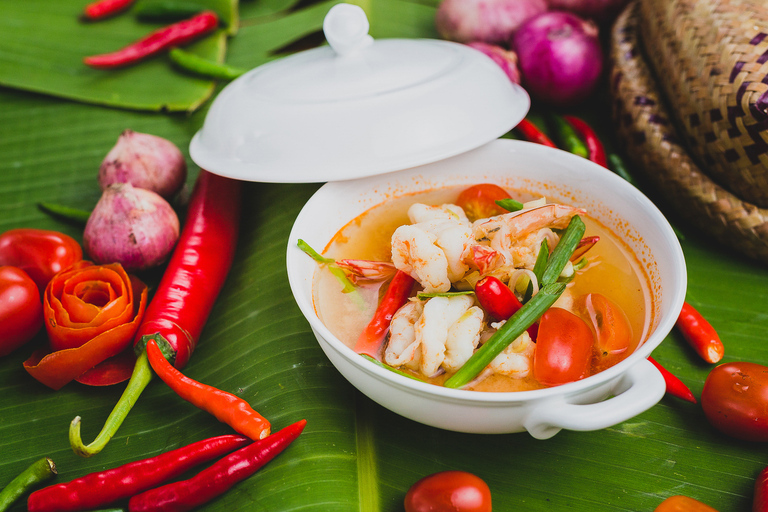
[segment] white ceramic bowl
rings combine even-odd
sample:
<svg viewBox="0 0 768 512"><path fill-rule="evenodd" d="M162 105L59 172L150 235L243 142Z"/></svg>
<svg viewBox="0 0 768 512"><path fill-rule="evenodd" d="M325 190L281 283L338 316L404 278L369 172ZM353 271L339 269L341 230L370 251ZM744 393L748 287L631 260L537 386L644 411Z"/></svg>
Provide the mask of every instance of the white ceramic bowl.
<svg viewBox="0 0 768 512"><path fill-rule="evenodd" d="M636 416L656 404L666 391L663 378L647 358L672 329L684 301L686 286L686 270L683 254L673 230L658 209L638 190L611 172L583 158L555 149L515 140L496 140L473 151L438 162L384 175L355 180L327 183L309 200L298 216L291 232L287 250L287 269L292 292L326 355L346 379L371 399L402 416L435 427L468 433L509 433L527 431L536 438L549 438L562 429L586 431L606 428ZM321 321L313 303L312 285L317 263L296 247L299 238L318 250L324 249L332 237L353 218L392 197L415 191L492 181L509 189L523 189L542 193L551 201L560 201L580 206L624 239L635 253L648 275L652 300L651 324L647 338L631 356L609 369L579 381L555 387L530 391L495 393L443 388L405 378L367 361L337 339Z"/></svg>

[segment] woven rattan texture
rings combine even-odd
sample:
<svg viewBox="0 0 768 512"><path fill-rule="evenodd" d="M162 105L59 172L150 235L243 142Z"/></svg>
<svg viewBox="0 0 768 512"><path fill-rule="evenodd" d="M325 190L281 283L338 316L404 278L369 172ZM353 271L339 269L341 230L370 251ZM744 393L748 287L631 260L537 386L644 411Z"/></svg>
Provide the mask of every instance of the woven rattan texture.
<svg viewBox="0 0 768 512"><path fill-rule="evenodd" d="M635 167L642 169L651 181L682 216L720 242L752 258L768 263L768 209L760 208L741 199L718 184L703 172L681 144L664 99L645 57L640 42L638 3L633 3L618 17L611 33L611 82L612 108L618 139Z"/></svg>
<svg viewBox="0 0 768 512"><path fill-rule="evenodd" d="M743 199L763 207L768 207L768 0L639 0L638 23L641 42L648 57L648 63L657 76L664 77L658 84L671 106L671 113L691 153L711 177Z"/></svg>

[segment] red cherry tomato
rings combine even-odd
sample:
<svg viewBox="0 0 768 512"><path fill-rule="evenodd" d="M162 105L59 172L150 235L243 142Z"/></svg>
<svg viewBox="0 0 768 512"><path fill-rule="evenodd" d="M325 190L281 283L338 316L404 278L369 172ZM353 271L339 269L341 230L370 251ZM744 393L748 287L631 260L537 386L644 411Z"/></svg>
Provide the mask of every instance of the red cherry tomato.
<svg viewBox="0 0 768 512"><path fill-rule="evenodd" d="M750 441L768 441L768 367L759 364L747 362L733 362L720 365L711 371L705 382L701 397L701 405L708 420L717 429L733 437Z"/></svg>
<svg viewBox="0 0 768 512"><path fill-rule="evenodd" d="M0 334L0 356L7 355L34 337L43 326L43 316L42 305L39 292L36 284L23 270L10 266L0 266Z"/></svg>
<svg viewBox="0 0 768 512"><path fill-rule="evenodd" d="M30 228L11 229L0 236L0 265L8 265L17 267L25 271L37 285L41 293L54 275L65 268L82 259L83 252L79 243L68 235L54 231Z"/></svg>
<svg viewBox="0 0 768 512"><path fill-rule="evenodd" d="M617 305L599 293L590 293L580 298L578 302L581 315L591 325L596 337L596 345L603 355L624 353L630 348L634 349L634 345L631 326L623 310Z"/></svg>
<svg viewBox="0 0 768 512"><path fill-rule="evenodd" d="M579 317L562 308L552 307L544 313L540 319L533 365L534 377L542 384L548 386L554 386L578 380L587 376L591 360L594 341L592 333L587 324Z"/></svg>
<svg viewBox="0 0 768 512"><path fill-rule="evenodd" d="M483 218L487 218L496 215L507 213L507 210L497 205L494 201L505 199L509 199L510 195L502 188L494 184L479 184L470 187L461 192L456 202L456 204L462 208L468 217L472 221Z"/></svg>
<svg viewBox="0 0 768 512"><path fill-rule="evenodd" d="M480 478L474 474L462 471L444 471L427 476L416 482L407 492L404 503L406 512L491 512L491 494L488 485Z"/></svg>

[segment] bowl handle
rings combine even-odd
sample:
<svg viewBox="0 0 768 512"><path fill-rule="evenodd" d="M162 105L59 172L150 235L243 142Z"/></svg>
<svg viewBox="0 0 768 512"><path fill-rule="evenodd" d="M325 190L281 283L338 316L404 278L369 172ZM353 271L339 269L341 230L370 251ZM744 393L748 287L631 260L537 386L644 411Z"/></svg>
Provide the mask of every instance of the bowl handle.
<svg viewBox="0 0 768 512"><path fill-rule="evenodd" d="M584 431L599 430L625 421L641 413L655 405L664 395L666 387L662 374L647 359L643 359L628 369L621 378L617 380L612 392L613 397L593 404L580 405L568 403L565 399L547 402L534 409L526 418L523 424L525 428L535 439L548 439L564 428L569 430Z"/></svg>

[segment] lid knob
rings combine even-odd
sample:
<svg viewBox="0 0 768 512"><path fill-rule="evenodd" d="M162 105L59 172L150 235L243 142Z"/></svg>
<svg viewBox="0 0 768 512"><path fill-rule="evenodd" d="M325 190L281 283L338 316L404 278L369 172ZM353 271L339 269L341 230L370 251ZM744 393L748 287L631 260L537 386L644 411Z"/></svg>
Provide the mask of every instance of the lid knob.
<svg viewBox="0 0 768 512"><path fill-rule="evenodd" d="M368 34L369 24L366 14L361 7L350 4L337 4L331 8L324 19L323 26L324 35L329 44L338 55L345 55L350 54L371 44L374 39Z"/></svg>

